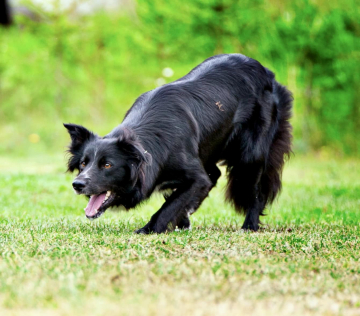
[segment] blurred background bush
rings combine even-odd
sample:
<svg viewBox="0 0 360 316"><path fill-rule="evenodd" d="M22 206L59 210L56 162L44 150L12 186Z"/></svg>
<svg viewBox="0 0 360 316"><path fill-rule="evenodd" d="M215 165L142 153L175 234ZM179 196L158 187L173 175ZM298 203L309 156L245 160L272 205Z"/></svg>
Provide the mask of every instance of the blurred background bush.
<svg viewBox="0 0 360 316"><path fill-rule="evenodd" d="M292 91L295 99L292 123L294 127L294 151L299 153L316 152L340 156L360 154L360 8L358 0L314 1L252 0L181 0L64 1L10 1L13 14L13 26L0 28L0 155L30 155L42 153L62 153L68 141L68 136L61 122L71 122L84 125L102 135L107 133L121 121L126 111L140 94L186 74L195 66L212 55L224 53L241 53L258 60L276 73L277 79Z"/></svg>

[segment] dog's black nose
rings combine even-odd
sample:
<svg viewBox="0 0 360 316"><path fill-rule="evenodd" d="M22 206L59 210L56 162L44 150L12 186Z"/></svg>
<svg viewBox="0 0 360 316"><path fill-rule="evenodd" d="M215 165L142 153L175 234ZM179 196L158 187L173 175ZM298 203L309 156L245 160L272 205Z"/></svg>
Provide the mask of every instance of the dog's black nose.
<svg viewBox="0 0 360 316"><path fill-rule="evenodd" d="M75 180L72 184L73 188L77 191L79 191L85 187L85 182L80 180Z"/></svg>

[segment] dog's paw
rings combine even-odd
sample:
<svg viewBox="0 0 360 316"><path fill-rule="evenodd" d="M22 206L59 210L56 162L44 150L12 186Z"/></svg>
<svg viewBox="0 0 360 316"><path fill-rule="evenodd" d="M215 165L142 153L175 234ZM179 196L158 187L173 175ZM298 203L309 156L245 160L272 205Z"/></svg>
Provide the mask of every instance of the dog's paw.
<svg viewBox="0 0 360 316"><path fill-rule="evenodd" d="M242 230L247 231L254 232L258 231L259 227L259 225L257 224L250 223L248 224L245 225L245 223L242 227Z"/></svg>
<svg viewBox="0 0 360 316"><path fill-rule="evenodd" d="M147 228L144 227L140 229L134 231L134 233L139 234L146 235L151 233L151 231Z"/></svg>
<svg viewBox="0 0 360 316"><path fill-rule="evenodd" d="M174 230L175 229L170 229L169 227L162 225L156 225L156 226L149 223L143 227L142 228L135 231L135 233L140 234L153 234L151 233L159 234Z"/></svg>
<svg viewBox="0 0 360 316"><path fill-rule="evenodd" d="M190 230L191 229L191 225L190 220L188 216L184 216L177 224L177 228L180 230L188 230L186 229Z"/></svg>

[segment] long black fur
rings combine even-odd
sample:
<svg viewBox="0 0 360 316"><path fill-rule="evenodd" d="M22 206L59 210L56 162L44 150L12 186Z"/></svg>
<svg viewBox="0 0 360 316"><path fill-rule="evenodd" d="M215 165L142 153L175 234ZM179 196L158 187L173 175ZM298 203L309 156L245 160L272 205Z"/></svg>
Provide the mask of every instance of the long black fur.
<svg viewBox="0 0 360 316"><path fill-rule="evenodd" d="M9 26L12 24L12 19L9 5L7 0L0 0L0 25Z"/></svg>
<svg viewBox="0 0 360 316"><path fill-rule="evenodd" d="M114 195L112 201L108 206L123 205L127 208L132 208L148 198L156 190L170 189L172 193L166 197L164 205L138 233L164 232L175 227L186 228L190 226L189 216L195 212L219 178L221 173L217 166L219 162L227 166L228 181L226 199L233 204L236 210L245 214L244 229L258 230L260 221L258 216L263 215L264 208L275 199L281 188L281 175L285 157L291 153L291 127L289 120L291 115L292 99L291 93L276 81L273 73L251 58L238 54L212 56L186 75L176 81L142 94L127 113L122 123L102 139L79 125L66 124L71 136L69 170L79 169L78 181L85 181L85 188L77 193L96 194L110 190ZM111 172L102 170L100 159L115 161L118 167ZM79 165L85 158L88 162L83 169ZM86 182L81 175L86 172L88 176ZM92 160L96 161L89 170Z"/></svg>

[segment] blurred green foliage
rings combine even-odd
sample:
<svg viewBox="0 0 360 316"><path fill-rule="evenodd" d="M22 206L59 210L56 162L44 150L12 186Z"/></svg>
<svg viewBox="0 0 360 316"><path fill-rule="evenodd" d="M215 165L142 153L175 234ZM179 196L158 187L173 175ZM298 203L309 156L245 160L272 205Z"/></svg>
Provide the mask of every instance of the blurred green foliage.
<svg viewBox="0 0 360 316"><path fill-rule="evenodd" d="M140 94L155 87L160 82L169 82L185 74L206 58L219 53L241 53L258 60L276 73L277 79L292 91L295 97L293 118L295 151L321 150L333 154L360 155L360 13L358 0L329 1L315 0L311 1L211 0L174 1L152 0L137 0L136 12L124 11L111 13L98 12L88 16L74 17L71 12L45 13L34 7L42 18L39 23L17 15L14 28L0 29L0 154L10 153L29 154L41 151L62 151L68 139L61 122L72 122L85 125L100 134L104 134L120 123L126 111ZM174 69L174 77L163 78L162 71L166 66Z"/></svg>

